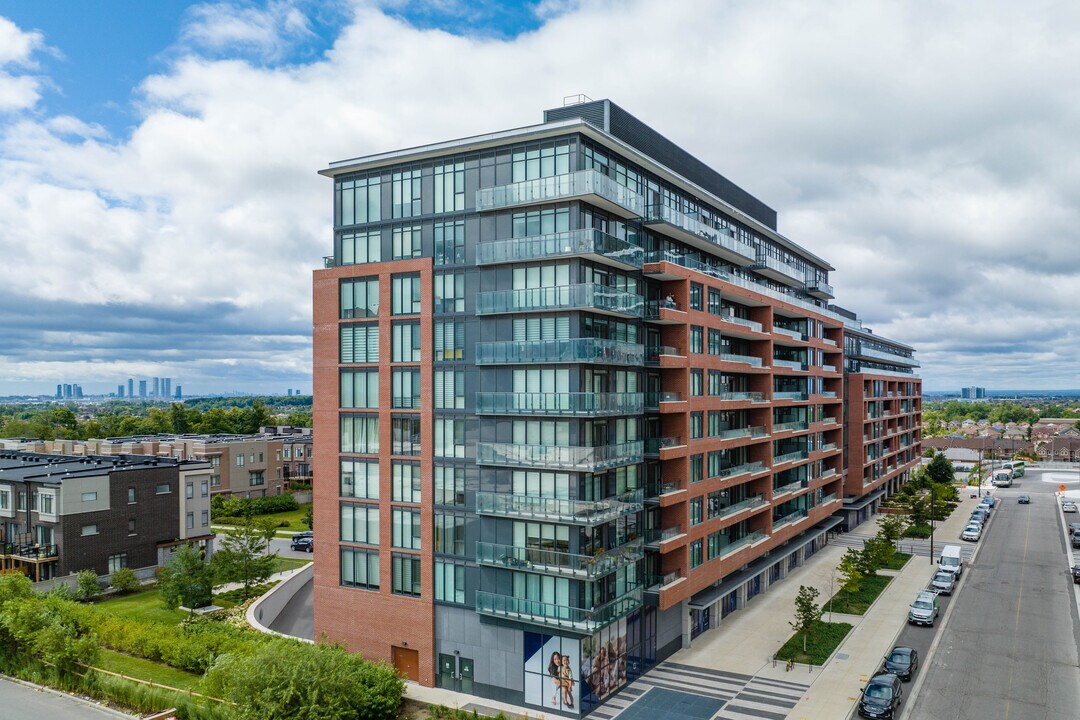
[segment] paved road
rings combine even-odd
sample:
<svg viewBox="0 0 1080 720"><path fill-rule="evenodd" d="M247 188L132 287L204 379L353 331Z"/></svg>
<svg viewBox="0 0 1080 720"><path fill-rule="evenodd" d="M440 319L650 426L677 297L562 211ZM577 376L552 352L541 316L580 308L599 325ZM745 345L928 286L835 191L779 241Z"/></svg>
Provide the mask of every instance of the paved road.
<svg viewBox="0 0 1080 720"><path fill-rule="evenodd" d="M912 699L905 717L921 720L957 720L976 717L980 720L1050 720L1077 717L1080 707L1080 670L1077 650L1080 633L1062 527L1062 517L1053 493L1057 484L1043 482L1041 471L1030 470L1010 488L996 491L1001 501L982 540L977 560L967 568L951 614L943 628L929 663L920 670L924 678L918 696ZM1032 505L1018 505L1015 497L1023 492L1032 496Z"/></svg>
<svg viewBox="0 0 1080 720"><path fill-rule="evenodd" d="M130 720L134 717L63 694L46 690L38 690L9 680L0 675L0 717L4 720L41 720L61 717L65 720Z"/></svg>

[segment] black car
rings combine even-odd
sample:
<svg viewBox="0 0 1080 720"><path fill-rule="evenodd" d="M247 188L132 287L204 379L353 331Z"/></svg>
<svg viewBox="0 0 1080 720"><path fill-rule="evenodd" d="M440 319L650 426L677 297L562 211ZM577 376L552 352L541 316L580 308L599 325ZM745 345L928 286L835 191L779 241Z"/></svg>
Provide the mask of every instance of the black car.
<svg viewBox="0 0 1080 720"><path fill-rule="evenodd" d="M895 674L888 673L874 676L864 688L858 704L858 714L865 718L883 718L890 719L895 718L902 700L902 685L900 679Z"/></svg>
<svg viewBox="0 0 1080 720"><path fill-rule="evenodd" d="M1018 496L1018 504L1030 504L1030 498L1027 494Z"/></svg>
<svg viewBox="0 0 1080 720"><path fill-rule="evenodd" d="M919 660L917 651L911 647L901 646L896 646L884 660L883 672L894 674L903 681L910 681L918 666Z"/></svg>
<svg viewBox="0 0 1080 720"><path fill-rule="evenodd" d="M313 536L302 536L298 537L294 536L290 544L290 550L313 553Z"/></svg>
<svg viewBox="0 0 1080 720"><path fill-rule="evenodd" d="M1073 566L1072 571L1072 575L1075 583L1080 583L1080 564L1078 564Z"/></svg>

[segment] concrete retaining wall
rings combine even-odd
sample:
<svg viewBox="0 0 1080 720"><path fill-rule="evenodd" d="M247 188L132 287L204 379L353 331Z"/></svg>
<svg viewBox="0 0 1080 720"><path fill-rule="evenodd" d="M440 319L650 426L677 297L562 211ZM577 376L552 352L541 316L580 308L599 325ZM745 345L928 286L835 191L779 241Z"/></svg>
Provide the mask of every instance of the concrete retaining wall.
<svg viewBox="0 0 1080 720"><path fill-rule="evenodd" d="M273 588L250 606L247 611L246 616L247 622L254 628L265 633L287 637L291 637L270 629L270 626L297 592L309 581L313 578L313 563L308 563ZM292 638L308 642L314 642L303 638Z"/></svg>

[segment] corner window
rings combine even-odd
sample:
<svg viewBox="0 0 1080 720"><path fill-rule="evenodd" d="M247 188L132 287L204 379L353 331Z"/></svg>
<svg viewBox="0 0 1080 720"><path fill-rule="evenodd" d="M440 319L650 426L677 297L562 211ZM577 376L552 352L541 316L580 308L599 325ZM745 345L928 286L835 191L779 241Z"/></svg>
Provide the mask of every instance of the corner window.
<svg viewBox="0 0 1080 720"><path fill-rule="evenodd" d="M373 277L358 279L342 280L340 286L341 318L345 319L377 317L379 304L379 286L378 279Z"/></svg>

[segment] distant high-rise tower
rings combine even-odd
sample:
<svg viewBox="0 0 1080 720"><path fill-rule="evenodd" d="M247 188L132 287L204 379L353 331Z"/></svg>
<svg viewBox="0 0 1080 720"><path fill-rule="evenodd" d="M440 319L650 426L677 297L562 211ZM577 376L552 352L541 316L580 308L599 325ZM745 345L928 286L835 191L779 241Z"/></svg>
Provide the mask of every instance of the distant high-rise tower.
<svg viewBox="0 0 1080 720"><path fill-rule="evenodd" d="M151 397L155 398L160 397L160 377L153 377L152 382L153 388Z"/></svg>
<svg viewBox="0 0 1080 720"><path fill-rule="evenodd" d="M179 400L182 399L182 385L177 384L175 391L175 399Z"/></svg>
<svg viewBox="0 0 1080 720"><path fill-rule="evenodd" d="M292 395L293 397L293 391L292 389L288 389L287 392L287 396L291 397Z"/></svg>
<svg viewBox="0 0 1080 720"><path fill-rule="evenodd" d="M970 386L961 389L961 398L973 400L986 398L986 387Z"/></svg>
<svg viewBox="0 0 1080 720"><path fill-rule="evenodd" d="M83 397L83 393L81 385L75 384L72 387L73 397L77 399L81 399Z"/></svg>
<svg viewBox="0 0 1080 720"><path fill-rule="evenodd" d="M120 398L124 398L125 394L125 388L123 384L119 384L117 388L117 397Z"/></svg>
<svg viewBox="0 0 1080 720"><path fill-rule="evenodd" d="M299 396L301 393L300 389L295 389L293 394Z"/></svg>
<svg viewBox="0 0 1080 720"><path fill-rule="evenodd" d="M167 377L161 378L161 397L168 399L168 398L172 397L171 382L171 378Z"/></svg>
<svg viewBox="0 0 1080 720"><path fill-rule="evenodd" d="M127 395L130 399L134 397L134 380L130 377L127 382Z"/></svg>
<svg viewBox="0 0 1080 720"><path fill-rule="evenodd" d="M63 395L63 385L58 383L56 391L56 399L62 399Z"/></svg>
<svg viewBox="0 0 1080 720"><path fill-rule="evenodd" d="M147 395L147 380L139 380L139 397L145 399Z"/></svg>
<svg viewBox="0 0 1080 720"><path fill-rule="evenodd" d="M67 399L71 398L72 394L72 385L64 383L63 388L63 398Z"/></svg>

